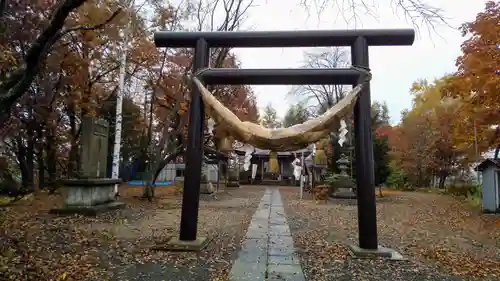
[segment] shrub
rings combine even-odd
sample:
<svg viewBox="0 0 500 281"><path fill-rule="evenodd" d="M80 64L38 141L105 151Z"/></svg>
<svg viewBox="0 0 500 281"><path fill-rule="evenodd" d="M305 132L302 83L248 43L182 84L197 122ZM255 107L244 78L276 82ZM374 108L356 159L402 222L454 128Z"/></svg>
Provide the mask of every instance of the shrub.
<svg viewBox="0 0 500 281"><path fill-rule="evenodd" d="M329 173L325 178L325 182L329 187L333 187L338 180L339 178L339 174L333 173Z"/></svg>
<svg viewBox="0 0 500 281"><path fill-rule="evenodd" d="M390 165L390 173L387 179L387 185L398 189L411 189L409 185L407 183L407 176L406 172L400 169L395 167L392 165Z"/></svg>
<svg viewBox="0 0 500 281"><path fill-rule="evenodd" d="M455 196L459 196L477 198L481 198L481 186L479 185L463 184L465 185L455 185L447 187L446 192L447 193Z"/></svg>
<svg viewBox="0 0 500 281"><path fill-rule="evenodd" d="M478 185L473 185L474 187L468 198L469 202L473 205L475 206L479 206L481 204L482 196L482 189L481 185L477 184Z"/></svg>
<svg viewBox="0 0 500 281"><path fill-rule="evenodd" d="M435 187L420 187L415 191L426 193L442 194L446 194L445 190Z"/></svg>
<svg viewBox="0 0 500 281"><path fill-rule="evenodd" d="M11 197L15 197L21 195L23 195L19 185L14 181L6 179L4 180L0 179L0 195L5 195Z"/></svg>
<svg viewBox="0 0 500 281"><path fill-rule="evenodd" d="M482 186L479 184L473 184L475 185L470 185L469 191L470 197L477 198L479 198L479 200L482 196Z"/></svg>

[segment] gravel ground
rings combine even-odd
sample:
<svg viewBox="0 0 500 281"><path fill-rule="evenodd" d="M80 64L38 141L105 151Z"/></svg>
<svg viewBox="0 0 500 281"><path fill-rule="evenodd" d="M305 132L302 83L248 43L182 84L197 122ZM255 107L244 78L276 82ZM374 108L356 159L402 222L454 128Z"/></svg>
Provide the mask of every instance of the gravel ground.
<svg viewBox="0 0 500 281"><path fill-rule="evenodd" d="M348 200L337 200L326 203L316 203L311 200L298 200L297 190L283 187L281 191L288 220L296 246L299 250L302 266L307 280L437 280L500 280L500 252L499 241L500 227L494 217L481 215L453 198L432 194L408 193L398 193L377 199L377 209L379 240L380 245L398 250L408 261L401 262L357 259L352 258L344 245L348 242L357 243L357 212L356 201Z"/></svg>
<svg viewBox="0 0 500 281"><path fill-rule="evenodd" d="M150 250L151 246L178 234L180 214L180 197L166 192L150 203L127 195L120 199L128 204L126 208L90 218L77 216L61 217L48 214L48 210L63 199L56 197L41 198L4 209L0 220L0 277L9 275L10 280L54 280L63 275L69 276L64 280L72 281L115 280L168 281L199 280L208 281L225 280L241 245L250 220L266 188L246 186L217 196L202 196L200 204L199 235L206 235L214 240L200 253L163 252ZM281 193L286 215L299 253L307 281L336 280L375 280L500 280L500 220L498 216L480 215L465 204L451 198L434 194L396 193L377 200L379 239L380 245L395 248L410 261L398 262L352 259L344 246L346 241L357 242L357 209L354 201L339 200L320 205L310 200L298 200L297 188L282 188Z"/></svg>
<svg viewBox="0 0 500 281"><path fill-rule="evenodd" d="M152 251L147 248L151 245L160 243L169 237L178 235L180 212L180 200L172 198L160 200L160 207L152 214L146 218L121 228L114 226L113 235L120 241L119 246L128 249L136 249L130 253L125 251L122 255L114 257L101 264L101 268L106 268L107 274L99 274L100 279L105 276L111 280L121 281L126 280L130 281L197 280L217 280L227 275L235 258L252 216L264 192L264 188L252 187L232 190L227 193L218 194L216 198L209 196L202 195L200 206L198 230L198 236L206 236L212 239L206 249L198 253Z"/></svg>
<svg viewBox="0 0 500 281"><path fill-rule="evenodd" d="M23 202L13 207L2 209L0 233L0 280L47 281L66 276L65 281L106 281L110 280L123 281L169 281L198 280L209 281L218 280L226 276L237 253L252 216L266 188L256 187L244 187L214 196L201 195L198 229L198 235L208 236L213 239L203 251L196 253L153 251L150 246L166 241L169 237L178 235L180 215L181 197L167 192L158 192L158 197L151 203L137 198L134 192L124 193L120 200L126 203L126 208L101 214L96 217L68 216L62 217L48 214L48 210L56 205L62 204L62 198L58 196L41 197L29 202Z"/></svg>

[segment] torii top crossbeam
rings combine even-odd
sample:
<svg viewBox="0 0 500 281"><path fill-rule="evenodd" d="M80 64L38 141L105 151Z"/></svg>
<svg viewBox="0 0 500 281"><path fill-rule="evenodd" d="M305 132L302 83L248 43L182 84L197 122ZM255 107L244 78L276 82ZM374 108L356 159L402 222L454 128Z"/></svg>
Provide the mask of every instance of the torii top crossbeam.
<svg viewBox="0 0 500 281"><path fill-rule="evenodd" d="M358 37L365 37L369 46L404 46L413 44L415 37L415 31L412 29L359 29L355 30L304 30L282 31L232 31L210 32L183 32L163 31L155 32L154 39L156 46L161 47L184 48L195 47L198 39L203 38L205 39L209 47L319 47L342 46L352 46Z"/></svg>

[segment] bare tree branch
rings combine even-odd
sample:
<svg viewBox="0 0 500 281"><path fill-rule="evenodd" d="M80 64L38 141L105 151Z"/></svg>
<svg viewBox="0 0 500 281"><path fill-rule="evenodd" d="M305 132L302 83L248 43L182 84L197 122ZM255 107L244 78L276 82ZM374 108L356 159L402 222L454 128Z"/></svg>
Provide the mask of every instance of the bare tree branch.
<svg viewBox="0 0 500 281"><path fill-rule="evenodd" d="M375 0L370 1L366 0L301 0L300 5L310 14L313 10L319 19L325 13L330 13L334 12L336 18L341 17L348 25L353 24L355 28L362 22L362 17L368 16L377 19L377 6L381 4L378 0L375 5ZM440 8L427 4L425 0L386 0L385 5L389 6L393 9L394 14L398 15L402 12L406 21L410 22L419 33L421 26L425 26L429 34L436 31L434 27L438 24L444 24L449 26L448 21L450 19L444 16L444 11Z"/></svg>
<svg viewBox="0 0 500 281"><path fill-rule="evenodd" d="M322 113L334 105L341 99L342 99L346 90L344 86L340 85L303 85L292 88L288 96L292 96L309 105L313 108L311 115ZM348 61L349 53L341 48L334 47L332 48L323 48L318 51L305 52L305 61L303 67L306 68L331 68L348 67L349 65Z"/></svg>
<svg viewBox="0 0 500 281"><path fill-rule="evenodd" d="M108 24L122 12L122 8L118 9L114 12L112 14L108 19L101 23L91 26L79 26L67 29L61 32L60 31L58 37L56 40L71 32L78 31L90 31L103 28L104 26Z"/></svg>

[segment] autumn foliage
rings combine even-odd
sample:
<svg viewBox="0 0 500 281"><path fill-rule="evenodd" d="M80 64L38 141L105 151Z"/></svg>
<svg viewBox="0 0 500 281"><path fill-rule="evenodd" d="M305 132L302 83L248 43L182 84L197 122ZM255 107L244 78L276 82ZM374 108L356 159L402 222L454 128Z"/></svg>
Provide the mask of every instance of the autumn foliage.
<svg viewBox="0 0 500 281"><path fill-rule="evenodd" d="M79 170L80 120L86 115L102 117L109 121L113 133L115 124L116 99L121 55L123 49L127 50L123 115L122 149L123 170L139 160L139 170L144 170L148 155L147 147L152 144L157 146L161 139L186 139L190 90L184 78L191 69L192 51L185 49L161 49L156 47L152 39L152 31L180 29L187 18L192 7L173 7L158 1L148 2L148 9L139 7L124 8L122 1L97 1L89 0L69 13L53 44L47 49L46 58L40 58L40 65L33 74L33 81L25 92L9 110L8 126L2 127L1 157L5 158L14 176L22 179L21 190L25 193L51 185L61 178L74 177ZM64 1L7 1L0 23L2 30L0 37L0 82L5 83L16 68L22 67L29 53L30 47L40 33L48 28L53 11ZM234 87L218 87L213 90L218 98L244 120L256 120L255 96L247 86ZM222 67L239 67L237 58L226 50L223 56L213 57L214 61L222 58ZM110 134L108 147L113 148L114 133ZM2 107L6 101L0 98ZM147 10L155 10L153 15ZM111 156L108 161L111 166Z"/></svg>
<svg viewBox="0 0 500 281"><path fill-rule="evenodd" d="M482 153L499 146L500 142L499 134L500 116L499 105L500 79L500 2L487 2L484 12L479 13L474 21L461 25L462 34L466 39L462 45L462 54L456 61L457 71L431 82L424 80L417 81L412 85L413 105L411 110L403 113L401 122L397 128L391 141L393 158L396 165L407 173L410 182L417 186L429 186L432 177L439 177L439 185L443 186L448 176L454 176L464 180L463 175L469 175L470 166L478 161Z"/></svg>

